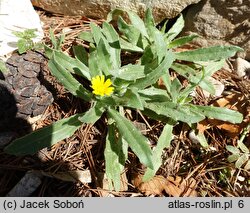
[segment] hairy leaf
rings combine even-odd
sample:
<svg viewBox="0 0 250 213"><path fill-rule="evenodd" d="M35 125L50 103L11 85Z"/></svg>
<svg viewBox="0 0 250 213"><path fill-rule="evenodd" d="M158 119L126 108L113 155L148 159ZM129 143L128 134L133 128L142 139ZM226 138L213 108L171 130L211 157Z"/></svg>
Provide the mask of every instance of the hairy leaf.
<svg viewBox="0 0 250 213"><path fill-rule="evenodd" d="M133 84L132 85L137 88L139 89L143 89L153 84L162 76L167 72L171 65L174 60L174 55L172 52L168 51L168 53L167 51L165 57L163 60L159 65L158 67L154 69L153 67L151 70L151 64L145 65L145 69L148 69L149 71L145 78L141 79L139 79Z"/></svg>
<svg viewBox="0 0 250 213"><path fill-rule="evenodd" d="M86 65L77 59L75 59L61 52L57 51L53 51L53 56L55 61L59 64L65 69L69 70L71 73L79 75L84 77L89 80L90 80L90 76L89 69Z"/></svg>
<svg viewBox="0 0 250 213"><path fill-rule="evenodd" d="M241 123L243 119L243 115L240 113L236 111L221 107L207 106L201 106L189 105L191 110L195 112L197 112L209 118L220 119L218 120L227 121L233 123Z"/></svg>
<svg viewBox="0 0 250 213"><path fill-rule="evenodd" d="M152 169L148 168L143 178L143 181L147 181L152 178L160 167L162 163L162 153L164 149L170 147L170 143L172 138L172 134L173 126L168 124L166 124L160 136L156 146L153 152L153 159L154 169Z"/></svg>
<svg viewBox="0 0 250 213"><path fill-rule="evenodd" d="M115 190L118 191L120 190L120 176L124 168L125 163L124 158L123 147L124 149L124 141L120 140L116 137L115 129L115 125L110 125L108 129L108 133L106 139L106 144L104 152L105 160L105 171L110 184L108 185L112 186L112 182L113 183ZM109 188L112 190L113 186Z"/></svg>
<svg viewBox="0 0 250 213"><path fill-rule="evenodd" d="M19 156L24 155L33 154L42 149L42 148L49 147L64 139L69 137L74 134L74 132L83 124L78 119L81 114L77 114L67 118L63 119L54 123L53 124L43 128L35 131L27 135L17 139L7 146L4 151L9 154L17 155Z"/></svg>
<svg viewBox="0 0 250 213"><path fill-rule="evenodd" d="M142 66L138 64L127 64L129 65L122 66L120 69L116 70L111 70L109 71L114 77L126 80L131 81L141 78L145 77L145 75L144 66Z"/></svg>
<svg viewBox="0 0 250 213"><path fill-rule="evenodd" d="M152 156L152 152L148 144L147 138L144 137L136 128L131 122L122 116L116 111L112 109L108 109L108 114L110 118L114 119L114 120L119 131L122 136L127 142L131 148L140 160L140 162L149 167L149 168L153 168Z"/></svg>
<svg viewBox="0 0 250 213"><path fill-rule="evenodd" d="M178 38L169 43L167 47L170 48L175 48L183 45L187 43L192 41L194 39L200 36L196 35L192 34L194 35L190 35Z"/></svg>
<svg viewBox="0 0 250 213"><path fill-rule="evenodd" d="M86 101L90 101L92 96L92 94L86 89L72 76L70 72L66 71L53 57L49 62L48 65L50 69L52 74L57 77L57 78L65 87L69 92L76 96L81 98Z"/></svg>
<svg viewBox="0 0 250 213"><path fill-rule="evenodd" d="M148 37L147 31L144 23L142 19L135 13L131 11L127 11L128 14L131 22L133 24L131 25L138 29L143 36Z"/></svg>
<svg viewBox="0 0 250 213"><path fill-rule="evenodd" d="M179 52L175 53L176 57L176 59L181 60L194 62L197 61L208 61L212 60L214 61L228 58L234 56L236 52L241 51L243 51L243 49L237 46L212 46L214 47L202 48L194 50Z"/></svg>
<svg viewBox="0 0 250 213"><path fill-rule="evenodd" d="M244 153L246 154L243 154L239 157L235 163L235 167L237 168L241 168L243 165L244 164L248 161L249 157L248 158L248 154Z"/></svg>
<svg viewBox="0 0 250 213"><path fill-rule="evenodd" d="M240 150L238 148L231 145L227 145L226 148L227 150L233 154L240 154Z"/></svg>
<svg viewBox="0 0 250 213"><path fill-rule="evenodd" d="M86 66L88 66L88 54L85 48L81 45L77 45L73 46L73 51L76 58L80 61Z"/></svg>
<svg viewBox="0 0 250 213"><path fill-rule="evenodd" d="M102 103L99 102L95 102L93 106L83 115L79 117L79 120L84 123L89 123L94 124L102 115L105 110L105 109Z"/></svg>
<svg viewBox="0 0 250 213"><path fill-rule="evenodd" d="M206 117L205 116L198 112L196 112L193 110L187 105L178 105L177 103L169 102L155 102L149 103L151 102L146 102L144 105L145 108L150 110L158 114L159 115L165 116L172 119L176 121L182 121L188 123L196 123L204 119Z"/></svg>
<svg viewBox="0 0 250 213"><path fill-rule="evenodd" d="M181 14L175 23L170 29L164 36L167 43L168 43L174 39L182 30L184 26L184 19L182 14Z"/></svg>

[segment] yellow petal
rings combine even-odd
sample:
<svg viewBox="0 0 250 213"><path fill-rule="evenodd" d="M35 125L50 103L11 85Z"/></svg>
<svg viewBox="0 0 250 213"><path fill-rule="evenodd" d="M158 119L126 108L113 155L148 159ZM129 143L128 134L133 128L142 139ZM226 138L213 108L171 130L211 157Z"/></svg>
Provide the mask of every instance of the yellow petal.
<svg viewBox="0 0 250 213"><path fill-rule="evenodd" d="M100 83L103 84L104 84L105 78L104 74L103 76L102 74L100 78Z"/></svg>
<svg viewBox="0 0 250 213"><path fill-rule="evenodd" d="M112 83L110 79L107 79L105 83L104 82L104 87L108 87L107 88L111 85L112 85Z"/></svg>

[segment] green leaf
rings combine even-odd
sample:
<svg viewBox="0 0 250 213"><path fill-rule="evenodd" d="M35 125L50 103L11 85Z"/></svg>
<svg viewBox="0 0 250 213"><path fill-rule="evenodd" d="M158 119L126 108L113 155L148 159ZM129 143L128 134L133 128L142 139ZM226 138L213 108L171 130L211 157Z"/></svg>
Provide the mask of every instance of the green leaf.
<svg viewBox="0 0 250 213"><path fill-rule="evenodd" d="M23 39L19 39L17 43L18 50L19 54L23 54L24 53L28 51L26 50L30 50L32 49L34 44L32 40Z"/></svg>
<svg viewBox="0 0 250 213"><path fill-rule="evenodd" d="M23 137L19 138L14 141L3 150L7 153L19 156L24 155L33 154L42 149L42 148L49 147L64 139L69 137L74 134L74 132L83 124L77 119L80 115L79 113L68 118L63 119L41 129L35 131Z"/></svg>
<svg viewBox="0 0 250 213"><path fill-rule="evenodd" d="M204 134L199 132L198 134L195 134L199 142L203 148L208 148L209 146L206 138Z"/></svg>
<svg viewBox="0 0 250 213"><path fill-rule="evenodd" d="M153 84L162 76L167 72L171 65L174 60L174 55L172 52L168 51L168 53L167 51L165 57L163 60L159 65L157 68L151 67L151 64L145 65L145 69L147 69L150 71L146 76L146 77L142 79L139 79L133 84L130 85L139 89L143 89Z"/></svg>
<svg viewBox="0 0 250 213"><path fill-rule="evenodd" d="M56 38L52 29L50 27L49 32L50 38L53 48L55 48L56 50L57 46L57 42Z"/></svg>
<svg viewBox="0 0 250 213"><path fill-rule="evenodd" d="M54 51L54 60L63 67L71 72L71 73L79 75L84 77L89 80L90 80L90 72L88 67L83 63L77 59L75 59L67 55L62 52L56 51Z"/></svg>
<svg viewBox="0 0 250 213"><path fill-rule="evenodd" d="M229 145L228 146L227 144L226 149L233 154L240 154L240 150L236 147Z"/></svg>
<svg viewBox="0 0 250 213"><path fill-rule="evenodd" d="M246 154L242 154L235 163L235 167L237 168L241 168L243 165L244 164L248 161L249 157L248 158L248 154L244 153Z"/></svg>
<svg viewBox="0 0 250 213"><path fill-rule="evenodd" d="M166 90L161 89L153 87L148 87L150 88L147 88L143 90L138 91L138 94L139 92L140 96L142 96L144 101L155 102L161 102L170 101L170 98L167 92L166 91Z"/></svg>
<svg viewBox="0 0 250 213"><path fill-rule="evenodd" d="M233 154L229 156L228 156L227 160L229 160L227 161L231 163L236 161L240 158L240 154Z"/></svg>
<svg viewBox="0 0 250 213"><path fill-rule="evenodd" d="M177 63L173 63L171 67L174 70L181 75L188 79L191 83L198 85L203 89L211 93L212 94L214 94L215 90L213 84L209 81L207 77L211 76L213 73L220 69L224 66L225 61L223 58L222 60L215 62L206 63L202 69L202 71L196 70L192 67L188 65Z"/></svg>
<svg viewBox="0 0 250 213"><path fill-rule="evenodd" d="M37 37L38 36L34 33L38 30L36 29L27 29L22 32L18 31L11 32L17 37L25 40L27 40L32 39Z"/></svg>
<svg viewBox="0 0 250 213"><path fill-rule="evenodd" d="M94 124L102 115L105 110L104 106L103 104L99 102L95 102L93 106L85 113L84 114L84 115L79 117L79 120L84 123L89 123Z"/></svg>
<svg viewBox="0 0 250 213"><path fill-rule="evenodd" d="M162 163L162 153L165 148L169 148L170 147L170 143L172 139L172 134L173 126L168 124L166 124L160 136L156 146L153 152L153 159L154 169L150 169L150 168L147 169L143 178L143 181L147 181L152 178L160 167Z"/></svg>
<svg viewBox="0 0 250 213"><path fill-rule="evenodd" d="M153 29L158 29L154 26L156 26L154 20L152 12L153 11L149 8L148 7L145 13L145 17L144 20L147 32L150 36L152 35L151 32Z"/></svg>
<svg viewBox="0 0 250 213"><path fill-rule="evenodd" d="M175 48L183 45L187 43L192 41L194 39L200 36L194 34L192 35L190 35L178 38L174 40L167 45L167 47L171 49L171 48Z"/></svg>
<svg viewBox="0 0 250 213"><path fill-rule="evenodd" d="M114 120L119 131L123 138L126 140L130 147L137 156L139 159L141 163L142 163L153 170L152 153L152 152L148 144L148 139L143 136L131 122L122 116L116 111L112 109L108 109L108 114L110 118L114 119Z"/></svg>
<svg viewBox="0 0 250 213"><path fill-rule="evenodd" d="M209 118L212 118L224 121L227 121L231 123L241 123L243 119L243 115L240 113L236 111L221 107L207 106L201 106L189 105L191 110L195 112L197 112Z"/></svg>
<svg viewBox="0 0 250 213"><path fill-rule="evenodd" d="M133 45L136 45L137 46L140 36L140 31L138 29L131 25L129 25L124 21L122 17L119 17L117 22L119 30L124 34L126 39Z"/></svg>
<svg viewBox="0 0 250 213"><path fill-rule="evenodd" d="M142 110L144 109L142 100L141 99L137 91L129 89L128 89L124 95L120 98L119 105L130 107L136 109Z"/></svg>
<svg viewBox="0 0 250 213"><path fill-rule="evenodd" d="M83 31L85 32L81 32L78 36L78 38L79 38L85 41L92 43L94 43L94 41L93 36L91 32Z"/></svg>
<svg viewBox="0 0 250 213"><path fill-rule="evenodd" d="M137 46L132 44L133 43L128 42L125 40L121 38L120 37L120 41L121 49L124 50L132 52L143 52L143 49Z"/></svg>
<svg viewBox="0 0 250 213"><path fill-rule="evenodd" d="M194 50L186 51L175 53L176 57L176 59L181 60L194 62L197 61L208 61L212 60L216 61L217 60L226 59L235 55L235 53L239 51L243 51L243 49L237 46L212 46L214 47L202 48Z"/></svg>
<svg viewBox="0 0 250 213"><path fill-rule="evenodd" d="M92 42L97 44L99 43L101 38L103 37L102 33L102 29L97 25L95 23L91 22L90 25L91 30L93 38L94 38L94 42Z"/></svg>
<svg viewBox="0 0 250 213"><path fill-rule="evenodd" d="M77 45L73 46L73 48L74 56L81 62L86 66L88 67L88 54L85 48L81 45Z"/></svg>
<svg viewBox="0 0 250 213"><path fill-rule="evenodd" d="M245 170L250 170L250 160L248 160L244 167Z"/></svg>
<svg viewBox="0 0 250 213"><path fill-rule="evenodd" d="M149 103L151 102L146 102L144 105L145 108L150 110L158 114L159 115L165 116L172 119L176 121L182 121L188 123L196 123L204 119L206 117L198 112L193 111L188 105L180 105L176 103L170 102L155 102Z"/></svg>
<svg viewBox="0 0 250 213"><path fill-rule="evenodd" d="M155 52L156 50L155 46L153 49L149 44L145 49L141 58L140 57L140 61L141 63L139 64L143 65L153 63L153 62L156 58L157 56Z"/></svg>
<svg viewBox="0 0 250 213"><path fill-rule="evenodd" d="M169 72L167 72L163 75L161 76L163 77L161 77L166 88L166 92L167 91L170 97L171 84L171 80Z"/></svg>
<svg viewBox="0 0 250 213"><path fill-rule="evenodd" d="M113 66L115 68L119 68L121 65L121 61L120 57L121 53L121 48L119 39L119 35L118 34L115 30L112 25L108 24L107 22L103 22L103 33L105 36L108 42L108 44L106 44L107 49L111 57Z"/></svg>
<svg viewBox="0 0 250 213"><path fill-rule="evenodd" d="M143 115L144 115L152 119L163 122L165 123L170 121L171 120L170 118L165 116L166 115L160 115L151 110L150 110L146 108L145 107L143 111L141 111Z"/></svg>
<svg viewBox="0 0 250 213"><path fill-rule="evenodd" d="M139 30L142 35L148 38L148 36L146 28L144 23L142 19L135 13L131 11L127 11L128 14L131 22L134 27Z"/></svg>
<svg viewBox="0 0 250 213"><path fill-rule="evenodd" d="M181 14L175 23L170 29L164 36L167 43L168 43L174 39L182 30L184 26L184 19L182 14Z"/></svg>
<svg viewBox="0 0 250 213"><path fill-rule="evenodd" d="M5 73L7 73L9 71L7 67L6 66L5 62L1 59L0 60L0 72Z"/></svg>
<svg viewBox="0 0 250 213"><path fill-rule="evenodd" d="M202 71L199 71L194 69L188 65L181 64L177 63L173 63L171 67L174 70L181 75L187 78L193 85L193 89L197 86L199 85L201 88L213 94L215 91L213 86L208 80L204 79L205 77L205 73L203 68Z"/></svg>
<svg viewBox="0 0 250 213"><path fill-rule="evenodd" d="M237 147L239 147L242 152L249 154L250 153L248 148L243 142L239 141L237 145Z"/></svg>
<svg viewBox="0 0 250 213"><path fill-rule="evenodd" d="M157 28L153 28L152 32L152 36L153 42L154 45L151 45L151 48L155 47L155 54L158 58L158 62L160 63L166 54L167 50L167 46L165 45L164 38L162 34Z"/></svg>
<svg viewBox="0 0 250 213"><path fill-rule="evenodd" d="M105 171L110 184L110 186L112 186L112 182L113 183L115 190L118 191L120 190L120 182L121 184L120 176L123 170L124 170L125 160L123 151L124 147L124 143L122 140L118 140L116 137L115 129L114 125L109 125L108 132L106 139L106 144L104 152L105 160ZM114 187L110 187L110 191L111 190Z"/></svg>
<svg viewBox="0 0 250 213"><path fill-rule="evenodd" d="M98 75L102 75L102 72L100 68L99 70L99 62L97 54L97 53L96 49L95 51L91 52L89 56L89 69L91 77L92 78Z"/></svg>
<svg viewBox="0 0 250 213"><path fill-rule="evenodd" d="M92 93L91 93L86 89L72 76L70 72L69 72L56 61L54 57L49 61L48 66L52 74L57 77L57 78L64 86L69 92L76 96L81 98L86 101L90 101L92 97Z"/></svg>
<svg viewBox="0 0 250 213"><path fill-rule="evenodd" d="M172 100L174 103L177 103L178 97L180 94L181 88L182 90L182 85L178 79L179 78L175 78L172 82L170 89L170 92Z"/></svg>
<svg viewBox="0 0 250 213"><path fill-rule="evenodd" d="M203 66L204 70L204 75L207 76L212 76L214 73L222 68L223 68L223 67L225 63L225 59L220 59L222 60L209 62L204 62Z"/></svg>
<svg viewBox="0 0 250 213"><path fill-rule="evenodd" d="M127 90L123 95L122 95L118 97L116 96L106 97L102 98L102 102L106 104L106 105L113 106L124 106L136 109L140 109L141 111L144 107L143 106L143 102L140 97L137 91L136 90L128 89Z"/></svg>
<svg viewBox="0 0 250 213"><path fill-rule="evenodd" d="M50 27L49 32L50 38L52 45L52 49L60 51L59 50L61 49L61 45L63 44L65 37L64 33L63 35L62 35L58 38L56 38L52 29Z"/></svg>
<svg viewBox="0 0 250 213"><path fill-rule="evenodd" d="M137 64L127 64L129 65L122 66L120 69L116 70L111 70L109 71L114 77L130 81L133 81L137 79L145 77L145 75L144 66Z"/></svg>
<svg viewBox="0 0 250 213"><path fill-rule="evenodd" d="M105 46L105 42L101 37L99 41L99 42L96 48L97 53L96 51L97 65L98 69L102 71L105 75L106 76L108 76L110 74L109 71L110 69L114 69L114 67L112 65L112 59L110 54L108 50L106 44Z"/></svg>

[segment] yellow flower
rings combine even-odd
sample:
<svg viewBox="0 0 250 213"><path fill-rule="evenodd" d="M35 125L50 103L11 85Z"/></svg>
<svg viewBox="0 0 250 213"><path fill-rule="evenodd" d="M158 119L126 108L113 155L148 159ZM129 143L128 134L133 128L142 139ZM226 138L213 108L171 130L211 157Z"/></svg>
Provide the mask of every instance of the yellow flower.
<svg viewBox="0 0 250 213"><path fill-rule="evenodd" d="M105 78L104 75L99 76L98 74L97 76L93 77L91 81L91 86L93 90L92 92L96 95L104 96L105 95L110 96L114 89L115 88L111 86L112 84L111 80L109 79L108 78L105 82Z"/></svg>

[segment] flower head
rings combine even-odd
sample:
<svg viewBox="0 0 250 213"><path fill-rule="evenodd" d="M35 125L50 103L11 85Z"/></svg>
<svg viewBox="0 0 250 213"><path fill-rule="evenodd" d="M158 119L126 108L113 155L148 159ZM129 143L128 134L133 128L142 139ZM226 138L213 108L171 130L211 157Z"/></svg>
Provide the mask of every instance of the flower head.
<svg viewBox="0 0 250 213"><path fill-rule="evenodd" d="M98 74L97 76L93 77L91 81L91 86L93 90L92 92L96 95L104 96L105 95L110 96L114 89L115 88L111 86L112 84L111 80L109 79L108 78L105 82L105 78L104 75L99 76Z"/></svg>

